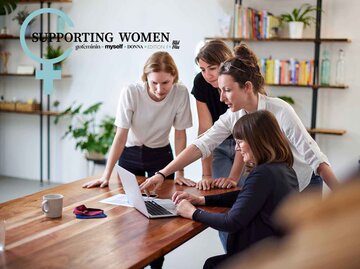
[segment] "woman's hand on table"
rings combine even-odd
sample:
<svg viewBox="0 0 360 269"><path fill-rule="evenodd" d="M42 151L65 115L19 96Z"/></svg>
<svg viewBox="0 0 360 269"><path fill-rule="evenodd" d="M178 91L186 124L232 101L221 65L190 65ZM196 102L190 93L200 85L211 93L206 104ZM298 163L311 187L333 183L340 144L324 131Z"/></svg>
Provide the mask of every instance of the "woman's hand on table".
<svg viewBox="0 0 360 269"><path fill-rule="evenodd" d="M219 179L215 179L212 183L212 187L214 188L227 189L233 188L237 186L237 182L231 178L217 178Z"/></svg>
<svg viewBox="0 0 360 269"><path fill-rule="evenodd" d="M210 176L203 176L202 180L196 183L196 188L200 190L210 190L212 187L213 189L212 185L214 181L214 179Z"/></svg>
<svg viewBox="0 0 360 269"><path fill-rule="evenodd" d="M98 187L100 186L102 188L107 187L109 183L109 179L103 178L104 177L97 179L96 179L88 182L82 185L83 188L87 188Z"/></svg>
<svg viewBox="0 0 360 269"><path fill-rule="evenodd" d="M193 187L197 184L195 182L191 180L186 178L183 176L176 176L174 182L175 180L175 184L184 185L192 187Z"/></svg>

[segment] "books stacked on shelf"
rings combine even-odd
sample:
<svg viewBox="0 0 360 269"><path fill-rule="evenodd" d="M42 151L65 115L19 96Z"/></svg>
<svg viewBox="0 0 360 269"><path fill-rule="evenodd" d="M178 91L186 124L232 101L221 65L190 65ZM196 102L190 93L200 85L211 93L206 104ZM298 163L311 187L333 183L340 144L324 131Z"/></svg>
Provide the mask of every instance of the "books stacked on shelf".
<svg viewBox="0 0 360 269"><path fill-rule="evenodd" d="M268 39L276 37L279 24L279 19L275 16L267 11L263 10L259 11L252 8L246 7L236 2L235 8L234 21L234 38L255 39Z"/></svg>
<svg viewBox="0 0 360 269"><path fill-rule="evenodd" d="M313 85L314 64L314 60L299 60L292 58L287 60L275 59L270 58L263 58L259 60L259 64L262 73L265 79L265 84L274 84L285 85L289 84L296 85Z"/></svg>

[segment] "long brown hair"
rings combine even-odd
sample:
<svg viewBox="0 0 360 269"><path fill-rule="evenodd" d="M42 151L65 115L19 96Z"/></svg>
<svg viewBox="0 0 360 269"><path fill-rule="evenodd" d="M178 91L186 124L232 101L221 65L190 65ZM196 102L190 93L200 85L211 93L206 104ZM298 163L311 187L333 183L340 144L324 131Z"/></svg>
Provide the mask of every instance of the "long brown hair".
<svg viewBox="0 0 360 269"><path fill-rule="evenodd" d="M246 82L248 81L252 83L254 92L255 94L260 93L266 95L264 87L264 79L261 73L260 68L258 64L258 60L254 52L248 48L245 44L240 44L234 48L235 56L225 61L220 67L219 71L219 75L230 75L240 86L242 88L244 87Z"/></svg>
<svg viewBox="0 0 360 269"><path fill-rule="evenodd" d="M259 110L259 111L245 115L237 121L233 129L233 135L235 139L243 140L248 143L252 151L257 165L264 163L279 162L285 162L291 167L293 164L294 158L287 139L281 130L279 125L275 117L271 112L264 110Z"/></svg>
<svg viewBox="0 0 360 269"><path fill-rule="evenodd" d="M198 64L200 59L211 65L219 65L226 60L234 56L234 55L232 51L226 44L226 43L220 40L212 40L205 43L198 53L195 59L195 63Z"/></svg>
<svg viewBox="0 0 360 269"><path fill-rule="evenodd" d="M145 83L147 80L147 75L153 72L163 72L161 71L171 74L174 78L174 83L177 83L178 81L179 76L177 67L173 59L169 53L164 51L160 51L152 54L146 62L144 66L143 71L142 79Z"/></svg>

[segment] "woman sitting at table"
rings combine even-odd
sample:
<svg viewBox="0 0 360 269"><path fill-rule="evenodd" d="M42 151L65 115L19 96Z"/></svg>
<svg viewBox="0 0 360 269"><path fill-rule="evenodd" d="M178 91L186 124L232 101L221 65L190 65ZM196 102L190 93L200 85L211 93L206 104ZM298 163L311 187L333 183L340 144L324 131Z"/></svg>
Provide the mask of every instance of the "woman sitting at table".
<svg viewBox="0 0 360 269"><path fill-rule="evenodd" d="M236 122L233 131L233 135L236 140L236 150L240 152L247 167L251 170L244 183L243 189L218 195L198 196L185 192L179 191L174 194L172 199L177 205L177 211L181 216L201 222L217 230L229 232L227 243L227 254L211 257L204 263L204 268L214 268L233 254L241 251L264 238L276 235L276 230L272 221L272 214L284 197L294 190L298 191L298 182L295 172L292 168L293 162L293 156L288 141L282 132L276 119L270 111L261 110L245 115ZM222 206L231 208L227 213L210 213L200 209L196 209L194 205Z"/></svg>

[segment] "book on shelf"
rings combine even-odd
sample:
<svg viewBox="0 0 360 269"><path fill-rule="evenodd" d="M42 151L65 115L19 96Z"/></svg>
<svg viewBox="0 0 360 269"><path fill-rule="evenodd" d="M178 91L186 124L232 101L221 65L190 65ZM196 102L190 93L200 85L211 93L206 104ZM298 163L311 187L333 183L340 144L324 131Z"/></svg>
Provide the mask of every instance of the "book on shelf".
<svg viewBox="0 0 360 269"><path fill-rule="evenodd" d="M270 84L275 84L284 85L288 84L299 85L312 85L313 81L314 65L314 60L300 60L292 58L287 60L281 59L274 59L270 58L260 58L259 63L260 69L265 79L265 83Z"/></svg>
<svg viewBox="0 0 360 269"><path fill-rule="evenodd" d="M247 7L238 3L235 4L234 21L234 38L255 39L267 39L275 37L275 31L272 29L279 27L280 22L278 18L271 13L265 10L257 10L253 8Z"/></svg>

